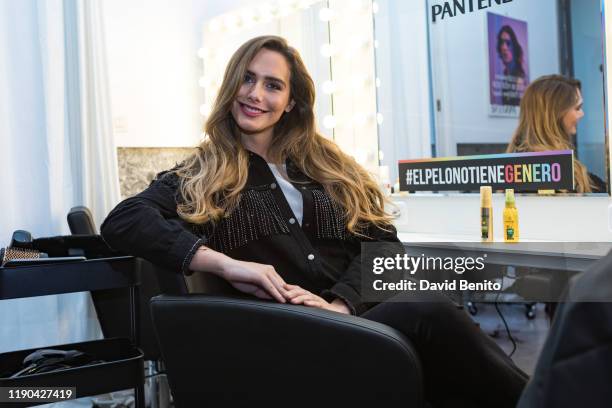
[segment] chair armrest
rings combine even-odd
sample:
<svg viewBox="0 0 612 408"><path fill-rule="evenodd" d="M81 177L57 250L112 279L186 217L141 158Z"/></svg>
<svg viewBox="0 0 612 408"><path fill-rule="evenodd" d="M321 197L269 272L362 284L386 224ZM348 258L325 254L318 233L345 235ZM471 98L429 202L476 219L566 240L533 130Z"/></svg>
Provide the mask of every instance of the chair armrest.
<svg viewBox="0 0 612 408"><path fill-rule="evenodd" d="M343 401L342 405L359 404L370 401L384 407L403 406L420 407L423 402L422 372L419 360L411 344L402 334L388 326L358 317L296 305L289 305L257 300L198 295L175 296L161 295L150 300L154 325L172 389L179 406L196 406L212 396L227 398L246 398L269 402L280 392L315 400L335 395Z"/></svg>

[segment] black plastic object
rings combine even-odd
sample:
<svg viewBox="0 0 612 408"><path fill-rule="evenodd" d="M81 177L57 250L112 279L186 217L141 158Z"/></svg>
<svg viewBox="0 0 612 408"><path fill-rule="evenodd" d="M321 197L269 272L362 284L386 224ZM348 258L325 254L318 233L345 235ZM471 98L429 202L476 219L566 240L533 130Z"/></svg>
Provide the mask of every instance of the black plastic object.
<svg viewBox="0 0 612 408"><path fill-rule="evenodd" d="M32 265L52 264L56 263L77 262L86 260L86 258L82 256L75 256L71 257L57 257L51 258L45 257L41 258L21 259L15 259L6 261L2 266L7 267L12 267Z"/></svg>
<svg viewBox="0 0 612 408"><path fill-rule="evenodd" d="M124 389L134 388L143 384L143 372L144 368L142 352L131 344L130 340L123 338L113 338L86 342L52 346L52 348L60 351L77 350L85 355L94 356L99 362L83 366L67 368L50 372L38 373L11 378L12 372L21 367L25 358L38 350L34 349L18 351L0 354L0 366L4 372L0 373L0 387L76 387L76 397L96 395ZM11 407L28 406L33 404L11 404Z"/></svg>
<svg viewBox="0 0 612 408"><path fill-rule="evenodd" d="M55 371L83 366L93 364L103 363L103 360L97 360L95 357L78 350L39 349L24 358L22 368L9 378L14 378L22 376Z"/></svg>
<svg viewBox="0 0 612 408"><path fill-rule="evenodd" d="M11 247L27 249L33 249L32 241L33 241L31 233L27 231L23 230L17 230L13 232L10 244Z"/></svg>
<svg viewBox="0 0 612 408"><path fill-rule="evenodd" d="M67 216L67 220L71 233L77 235L92 235L98 233L93 220L93 216L91 212L88 207L82 206L78 206L71 208Z"/></svg>
<svg viewBox="0 0 612 408"><path fill-rule="evenodd" d="M34 239L32 243L33 248L39 251L47 253L51 257L62 257L80 255L84 256L89 259L93 259L120 256L122 254L110 248L100 235L68 235L66 236L58 236Z"/></svg>
<svg viewBox="0 0 612 408"><path fill-rule="evenodd" d="M10 299L66 293L79 292L89 290L91 291L135 286L139 283L137 273L135 273L135 261L133 257L126 256L106 259L98 259L76 262L24 266L5 268L0 267L0 299Z"/></svg>
<svg viewBox="0 0 612 408"><path fill-rule="evenodd" d="M74 262L13 267L9 268L0 267L0 300L87 291L95 292L124 287L129 292L129 301L122 313L129 316L129 324L125 331L124 335L129 332L130 339L125 338L117 339L109 336L106 340L91 342L70 344L52 347L61 350L79 350L84 353L92 355L106 363L30 375L10 379L11 371L19 369L24 358L35 350L28 350L0 354L0 372L7 372L0 376L0 387L77 387L77 396L94 395L134 387L136 408L144 408L144 392L143 388L144 364L141 350L132 344L137 344L138 308L138 264L135 258L128 256ZM11 404L12 407L31 406L22 404Z"/></svg>
<svg viewBox="0 0 612 408"><path fill-rule="evenodd" d="M283 396L299 395L299 406L331 406L324 402L340 396L342 403L337 406L382 407L420 407L424 405L421 363L412 344L403 334L386 325L358 317L297 305L282 304L254 299L235 299L227 297L204 295L170 296L160 295L151 300L154 327L159 341L176 407L225 407L282 406L287 405Z"/></svg>

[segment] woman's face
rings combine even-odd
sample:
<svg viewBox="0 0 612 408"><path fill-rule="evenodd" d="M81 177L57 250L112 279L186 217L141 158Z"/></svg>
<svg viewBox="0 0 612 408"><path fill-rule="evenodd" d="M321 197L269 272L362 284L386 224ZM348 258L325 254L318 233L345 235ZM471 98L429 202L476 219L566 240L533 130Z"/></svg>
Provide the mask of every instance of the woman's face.
<svg viewBox="0 0 612 408"><path fill-rule="evenodd" d="M580 119L585 115L582 109L583 105L583 99L580 90L577 90L577 100L576 104L569 109L562 117L562 122L564 130L568 135L572 136L577 133L577 126Z"/></svg>
<svg viewBox="0 0 612 408"><path fill-rule="evenodd" d="M232 105L231 114L242 131L246 134L252 135L266 133L272 134L273 127L280 119L284 112L288 112L293 108L294 102L290 101L290 69L287 61L283 55L275 51L263 49L258 52L250 63L238 93Z"/></svg>
<svg viewBox="0 0 612 408"><path fill-rule="evenodd" d="M501 33L499 41L500 41L500 56L504 64L508 65L513 61L514 57L514 52L512 44L512 39L509 33L505 31Z"/></svg>

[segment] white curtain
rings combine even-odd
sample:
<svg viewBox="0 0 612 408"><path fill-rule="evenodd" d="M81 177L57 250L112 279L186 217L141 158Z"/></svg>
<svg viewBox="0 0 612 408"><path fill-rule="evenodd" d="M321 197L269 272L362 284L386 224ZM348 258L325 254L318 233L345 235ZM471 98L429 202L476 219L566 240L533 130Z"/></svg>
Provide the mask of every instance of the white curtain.
<svg viewBox="0 0 612 408"><path fill-rule="evenodd" d="M116 152L112 138L101 2L84 0L0 0L0 163L2 170L0 178L0 246L7 246L12 230L26 229L36 237L69 234L66 219L67 210L76 205L86 205L92 210L97 226L119 198ZM88 292L63 295L0 301L0 352L99 338L101 334Z"/></svg>
<svg viewBox="0 0 612 408"><path fill-rule="evenodd" d="M102 1L96 0L64 0L64 8L66 17L67 81L69 116L75 120L70 123L73 127L69 133L71 147L71 158L78 199L91 209L97 226L101 224L106 215L118 202L120 198L117 157L112 132L112 120L103 18Z"/></svg>

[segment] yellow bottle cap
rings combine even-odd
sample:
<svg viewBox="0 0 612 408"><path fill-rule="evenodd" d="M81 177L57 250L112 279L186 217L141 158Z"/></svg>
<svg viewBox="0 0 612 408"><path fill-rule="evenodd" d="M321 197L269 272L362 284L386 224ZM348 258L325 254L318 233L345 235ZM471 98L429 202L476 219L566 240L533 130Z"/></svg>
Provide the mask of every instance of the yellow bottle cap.
<svg viewBox="0 0 612 408"><path fill-rule="evenodd" d="M480 189L481 207L491 207L492 203L492 187L488 186L481 186Z"/></svg>
<svg viewBox="0 0 612 408"><path fill-rule="evenodd" d="M505 192L505 200L506 206L514 206L515 204L515 202L514 189L506 189Z"/></svg>

